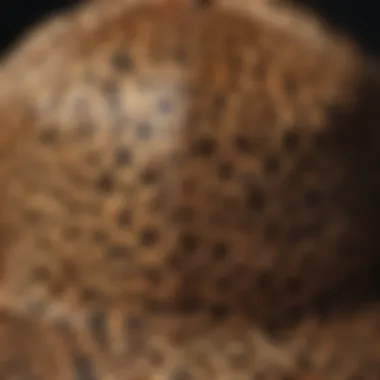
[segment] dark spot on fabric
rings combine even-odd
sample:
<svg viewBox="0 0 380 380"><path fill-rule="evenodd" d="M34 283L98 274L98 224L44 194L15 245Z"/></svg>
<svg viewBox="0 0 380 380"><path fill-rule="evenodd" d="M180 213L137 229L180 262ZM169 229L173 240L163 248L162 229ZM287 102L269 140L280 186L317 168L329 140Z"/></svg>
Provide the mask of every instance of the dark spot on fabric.
<svg viewBox="0 0 380 380"><path fill-rule="evenodd" d="M121 105L120 103L119 88L118 84L116 81L106 80L102 85L102 89L105 96L105 99L110 110L116 114L119 114Z"/></svg>
<svg viewBox="0 0 380 380"><path fill-rule="evenodd" d="M112 177L111 176L111 175L105 173L101 175L100 176L97 181L96 186L97 188L100 192L107 193L113 190L114 186L114 182Z"/></svg>
<svg viewBox="0 0 380 380"><path fill-rule="evenodd" d="M221 163L220 163L218 168L217 170L218 178L221 180L227 180L231 179L234 173L234 166L229 162L223 162Z"/></svg>
<svg viewBox="0 0 380 380"><path fill-rule="evenodd" d="M76 128L75 133L75 137L79 139L88 139L92 137L94 133L94 129L92 124L86 123L82 123Z"/></svg>
<svg viewBox="0 0 380 380"><path fill-rule="evenodd" d="M28 209L26 210L25 211L25 221L32 224L36 224L40 222L43 218L43 214L41 214L38 210Z"/></svg>
<svg viewBox="0 0 380 380"><path fill-rule="evenodd" d="M69 260L62 260L60 264L62 268L62 271L64 279L72 283L78 281L79 277L78 269L77 268L74 263Z"/></svg>
<svg viewBox="0 0 380 380"><path fill-rule="evenodd" d="M331 121L331 122L335 122L338 120L345 120L347 116L347 112L344 107L343 108L341 104L330 104L329 106L328 104L327 110L328 116Z"/></svg>
<svg viewBox="0 0 380 380"><path fill-rule="evenodd" d="M144 302L145 306L149 312L155 313L160 312L163 310L164 305L161 303L156 299L148 296L148 297L145 298Z"/></svg>
<svg viewBox="0 0 380 380"><path fill-rule="evenodd" d="M236 136L234 139L234 143L236 150L237 150L242 153L252 153L253 151L253 145L246 136L240 135L242 136Z"/></svg>
<svg viewBox="0 0 380 380"><path fill-rule="evenodd" d="M68 240L76 240L82 236L83 232L80 226L75 225L71 225L64 229L64 238Z"/></svg>
<svg viewBox="0 0 380 380"><path fill-rule="evenodd" d="M301 289L301 280L297 277L290 277L286 279L285 283L285 287L287 291L291 294L295 294L299 292Z"/></svg>
<svg viewBox="0 0 380 380"><path fill-rule="evenodd" d="M231 54L231 55L228 60L229 65L233 73L237 76L239 75L243 65L243 60L239 56L235 54Z"/></svg>
<svg viewBox="0 0 380 380"><path fill-rule="evenodd" d="M267 374L266 374L262 371L258 372L255 372L251 378L250 380L269 380Z"/></svg>
<svg viewBox="0 0 380 380"><path fill-rule="evenodd" d="M226 259L226 258L229 253L229 248L227 244L223 242L218 242L214 244L211 249L212 255L213 260L218 261L220 261Z"/></svg>
<svg viewBox="0 0 380 380"><path fill-rule="evenodd" d="M176 62L177 62L180 64L184 64L188 62L189 58L189 54L185 46L177 45L173 50L173 56Z"/></svg>
<svg viewBox="0 0 380 380"><path fill-rule="evenodd" d="M336 300L330 295L324 295L317 297L314 303L313 307L313 311L318 318L323 321L330 313Z"/></svg>
<svg viewBox="0 0 380 380"><path fill-rule="evenodd" d="M140 175L140 182L144 185L150 186L154 184L159 180L160 174L158 170L155 168L150 167L143 169L143 170Z"/></svg>
<svg viewBox="0 0 380 380"><path fill-rule="evenodd" d="M283 139L283 143L284 147L288 150L293 151L299 148L300 142L300 137L298 133L294 131L289 131L285 133Z"/></svg>
<svg viewBox="0 0 380 380"><path fill-rule="evenodd" d="M322 192L316 189L310 189L306 191L304 197L305 204L307 207L314 208L320 206L323 200L323 197Z"/></svg>
<svg viewBox="0 0 380 380"><path fill-rule="evenodd" d="M287 310L283 323L288 326L296 326L299 322L303 315L303 311L302 308L296 305L291 307Z"/></svg>
<svg viewBox="0 0 380 380"><path fill-rule="evenodd" d="M187 314L192 314L196 313L202 308L202 304L201 300L197 297L193 296L190 296L186 295L188 296L183 296L181 297L179 306L180 312Z"/></svg>
<svg viewBox="0 0 380 380"><path fill-rule="evenodd" d="M83 301L87 302L91 302L95 301L98 297L99 295L98 291L94 288L88 287L84 287L81 292L81 297Z"/></svg>
<svg viewBox="0 0 380 380"><path fill-rule="evenodd" d="M216 148L216 144L214 140L212 138L208 137L203 137L196 141L194 145L194 153L203 157L210 157L215 152Z"/></svg>
<svg viewBox="0 0 380 380"><path fill-rule="evenodd" d="M157 350L153 350L148 353L149 361L153 367L160 367L164 362L164 357L163 353Z"/></svg>
<svg viewBox="0 0 380 380"><path fill-rule="evenodd" d="M161 113L166 114L167 114L173 111L174 107L174 103L172 98L168 97L163 97L159 99L158 104L158 108Z"/></svg>
<svg viewBox="0 0 380 380"><path fill-rule="evenodd" d="M81 354L77 354L76 356L75 354L73 361L74 361L75 375L75 380L97 380L94 371L93 372L93 367L89 359L85 356Z"/></svg>
<svg viewBox="0 0 380 380"><path fill-rule="evenodd" d="M164 211L167 204L167 193L164 191L158 191L152 198L150 202L148 202L149 206L149 210L150 210L154 213L158 213Z"/></svg>
<svg viewBox="0 0 380 380"><path fill-rule="evenodd" d="M146 227L140 231L140 241L143 246L150 247L154 245L158 242L159 238L159 235L158 230L152 227Z"/></svg>
<svg viewBox="0 0 380 380"><path fill-rule="evenodd" d="M199 248L200 244L199 238L195 235L186 233L186 234L181 235L179 238L179 242L181 250L186 253L192 253L196 251Z"/></svg>
<svg viewBox="0 0 380 380"><path fill-rule="evenodd" d="M97 151L87 151L84 156L84 160L86 164L92 167L94 167L98 166L101 162L101 158Z"/></svg>
<svg viewBox="0 0 380 380"><path fill-rule="evenodd" d="M230 311L227 305L226 305L219 303L221 304L216 304L211 306L210 310L210 314L213 319L216 320L222 320L229 316Z"/></svg>
<svg viewBox="0 0 380 380"><path fill-rule="evenodd" d="M248 206L254 211L261 211L264 209L266 202L265 196L262 191L256 189L252 189L249 191L248 198Z"/></svg>
<svg viewBox="0 0 380 380"><path fill-rule="evenodd" d="M269 240L275 239L280 236L281 230L281 229L277 222L269 222L265 225L264 229L264 233L265 237Z"/></svg>
<svg viewBox="0 0 380 380"><path fill-rule="evenodd" d="M132 159L132 155L130 150L128 148L124 147L120 148L118 148L115 153L115 161L118 167L124 167L131 164Z"/></svg>
<svg viewBox="0 0 380 380"><path fill-rule="evenodd" d="M13 358L6 360L2 360L0 370L0 379L7 379L28 380L40 380L34 372L32 368L30 368L30 363L27 361L21 355L15 359Z"/></svg>
<svg viewBox="0 0 380 380"><path fill-rule="evenodd" d="M50 283L50 287L51 293L55 295L56 296L61 296L63 293L65 289L65 287L64 283L60 280L55 280Z"/></svg>
<svg viewBox="0 0 380 380"><path fill-rule="evenodd" d="M90 313L88 320L88 326L95 341L103 347L107 345L108 341L107 332L107 318L105 311L101 310L97 310Z"/></svg>
<svg viewBox="0 0 380 380"><path fill-rule="evenodd" d="M128 316L124 321L124 326L126 331L132 330L133 331L141 330L144 324L143 325L143 321L140 317L136 316Z"/></svg>
<svg viewBox="0 0 380 380"><path fill-rule="evenodd" d="M312 223L306 224L295 224L290 226L289 229L288 236L288 240L293 243L295 243L307 238L310 237L316 236L320 234L322 230L322 226L320 222L318 221Z"/></svg>
<svg viewBox="0 0 380 380"><path fill-rule="evenodd" d="M177 271L181 269L183 264L183 261L179 254L173 253L166 258L165 262L168 268L171 270Z"/></svg>
<svg viewBox="0 0 380 380"><path fill-rule="evenodd" d="M223 199L222 200L222 204L226 211L233 212L239 208L240 203L240 199L234 196L228 196Z"/></svg>
<svg viewBox="0 0 380 380"><path fill-rule="evenodd" d="M356 373L358 374L353 374L350 378L349 380L366 380L366 377L362 374Z"/></svg>
<svg viewBox="0 0 380 380"><path fill-rule="evenodd" d="M270 273L266 272L261 272L263 273L258 274L256 279L255 280L257 288L261 291L267 292L267 291L271 289L272 285L272 279Z"/></svg>
<svg viewBox="0 0 380 380"><path fill-rule="evenodd" d="M217 290L223 294L224 293L230 288L231 283L230 278L226 276L221 276L223 277L218 278L215 285L216 285Z"/></svg>
<svg viewBox="0 0 380 380"><path fill-rule="evenodd" d="M162 274L158 268L152 267L150 268L145 268L144 271L144 276L151 284L156 286L160 284L162 280L163 279Z"/></svg>
<svg viewBox="0 0 380 380"><path fill-rule="evenodd" d="M279 161L277 157L273 155L270 155L266 157L264 161L264 169L266 173L270 174L274 174L278 172L279 170Z"/></svg>
<svg viewBox="0 0 380 380"><path fill-rule="evenodd" d="M42 317L45 313L49 305L48 305L47 301L40 299L31 299L27 304L27 309L31 314L35 316Z"/></svg>
<svg viewBox="0 0 380 380"><path fill-rule="evenodd" d="M194 216L194 211L192 207L186 206L182 206L177 208L172 212L171 219L173 223L184 223L188 222L192 220Z"/></svg>
<svg viewBox="0 0 380 380"><path fill-rule="evenodd" d="M226 104L226 100L224 95L220 93L218 94L216 94L213 99L213 103L214 107L218 110L222 110L225 106Z"/></svg>
<svg viewBox="0 0 380 380"><path fill-rule="evenodd" d="M119 244L111 244L110 246L106 248L106 255L108 259L119 260L117 259L122 259L128 257L131 253L130 248L126 246Z"/></svg>
<svg viewBox="0 0 380 380"><path fill-rule="evenodd" d="M282 374L281 380L297 380L293 375L289 374L284 374L283 376Z"/></svg>
<svg viewBox="0 0 380 380"><path fill-rule="evenodd" d="M192 380L193 378L193 377L189 371L186 368L182 367L178 367L180 368L176 368L170 376L169 380Z"/></svg>
<svg viewBox="0 0 380 380"><path fill-rule="evenodd" d="M57 129L53 127L51 127L42 130L39 135L40 142L45 145L53 145L57 143L59 138L59 134Z"/></svg>
<svg viewBox="0 0 380 380"><path fill-rule="evenodd" d="M294 94L297 92L298 88L298 84L297 79L291 76L285 76L283 79L284 88L286 92L290 95Z"/></svg>
<svg viewBox="0 0 380 380"><path fill-rule="evenodd" d="M214 0L196 0L196 2L195 2L197 6L201 8L205 8L213 5L214 4Z"/></svg>
<svg viewBox="0 0 380 380"><path fill-rule="evenodd" d="M265 321L263 326L265 331L271 339L276 340L274 341L279 341L283 338L284 326L284 318L285 317L276 315L275 317L271 318L269 318Z"/></svg>
<svg viewBox="0 0 380 380"><path fill-rule="evenodd" d="M323 152L323 150L325 150L327 143L326 138L327 137L323 135L319 133L320 134L315 134L312 138L312 144L314 149L319 153Z"/></svg>
<svg viewBox="0 0 380 380"><path fill-rule="evenodd" d="M302 350L298 353L297 358L297 365L300 369L305 370L307 370L311 368L312 366L312 361L307 351L306 350Z"/></svg>
<svg viewBox="0 0 380 380"><path fill-rule="evenodd" d="M50 240L50 239L45 236L37 236L35 242L37 248L44 250L49 250L52 248L52 244Z"/></svg>
<svg viewBox="0 0 380 380"><path fill-rule="evenodd" d="M117 223L120 228L124 228L130 226L132 223L132 212L130 209L126 208L122 208L119 212L117 216Z"/></svg>
<svg viewBox="0 0 380 380"><path fill-rule="evenodd" d="M33 279L36 281L46 282L51 280L51 274L49 270L49 269L44 266L38 266L34 268L32 272L33 274Z"/></svg>
<svg viewBox="0 0 380 380"><path fill-rule="evenodd" d="M195 179L191 178L184 178L180 184L182 193L187 196L191 196L195 194L197 191L198 187L198 183Z"/></svg>
<svg viewBox="0 0 380 380"><path fill-rule="evenodd" d="M111 57L111 63L112 65L116 70L125 72L126 71L130 71L134 68L134 64L133 61L128 53L124 52L115 52Z"/></svg>
<svg viewBox="0 0 380 380"><path fill-rule="evenodd" d="M153 127L151 123L146 121L142 122L137 125L137 129L136 134L137 132L137 137L142 140L148 140L152 137L153 131Z"/></svg>
<svg viewBox="0 0 380 380"><path fill-rule="evenodd" d="M101 229L96 229L92 231L91 236L92 240L96 243L107 243L109 240L109 236L107 232Z"/></svg>
<svg viewBox="0 0 380 380"><path fill-rule="evenodd" d="M176 166L177 167L185 162L185 153L178 150L177 151L173 151L171 155L169 156L171 157L170 160L171 164Z"/></svg>

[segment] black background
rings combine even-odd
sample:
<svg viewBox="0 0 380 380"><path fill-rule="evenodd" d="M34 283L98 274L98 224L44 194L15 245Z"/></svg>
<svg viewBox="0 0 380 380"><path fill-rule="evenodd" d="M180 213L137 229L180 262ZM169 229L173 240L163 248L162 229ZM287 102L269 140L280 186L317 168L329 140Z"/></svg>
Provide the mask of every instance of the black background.
<svg viewBox="0 0 380 380"><path fill-rule="evenodd" d="M0 0L0 52L9 46L29 27L55 11L59 10L79 2L81 0Z"/></svg>
<svg viewBox="0 0 380 380"><path fill-rule="evenodd" d="M360 42L363 48L378 55L380 51L380 24L377 19L377 0L291 0L310 6L333 24L349 33ZM81 1L79 0L2 0L0 7L0 52L18 38L23 31L52 12L66 7Z"/></svg>
<svg viewBox="0 0 380 380"><path fill-rule="evenodd" d="M308 6L315 11L331 24L349 34L357 40L364 49L373 54L379 55L380 51L380 26L378 12L380 5L377 0L293 0L293 2L299 3Z"/></svg>

